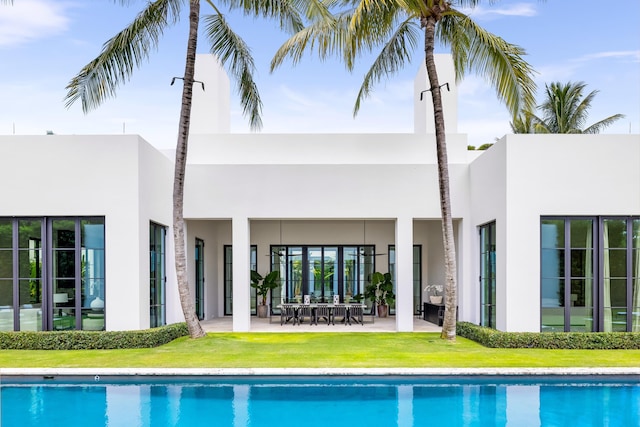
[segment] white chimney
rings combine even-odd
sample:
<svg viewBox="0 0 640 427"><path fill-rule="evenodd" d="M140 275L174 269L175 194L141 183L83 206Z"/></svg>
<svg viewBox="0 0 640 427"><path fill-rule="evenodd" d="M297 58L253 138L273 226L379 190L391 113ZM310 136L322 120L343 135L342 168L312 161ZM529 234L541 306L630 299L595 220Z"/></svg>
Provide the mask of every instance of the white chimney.
<svg viewBox="0 0 640 427"><path fill-rule="evenodd" d="M441 90L445 123L445 129L447 134L457 133L457 116L458 105L457 98L458 92L455 80L455 72L452 58L450 54L435 54L435 59L438 76L439 84L442 85ZM415 79L414 84L414 132L420 134L435 134L435 129L433 107L431 92L425 90L429 89L429 85L424 61L423 59ZM447 91L446 83L448 83L449 91ZM422 92L422 100L419 99Z"/></svg>

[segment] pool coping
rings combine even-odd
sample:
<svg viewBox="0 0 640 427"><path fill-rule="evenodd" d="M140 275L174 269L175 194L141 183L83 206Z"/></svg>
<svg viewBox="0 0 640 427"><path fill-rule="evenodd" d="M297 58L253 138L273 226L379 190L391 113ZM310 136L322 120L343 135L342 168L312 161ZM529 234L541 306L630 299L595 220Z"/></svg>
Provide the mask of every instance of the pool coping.
<svg viewBox="0 0 640 427"><path fill-rule="evenodd" d="M637 377L640 382L640 367L599 367L549 368L102 368L0 368L0 379L4 376L10 377L57 376L75 377L82 376L154 377L161 376L179 376L183 377L202 376L328 376L334 377L345 376L493 376L592 376L596 377L609 376L624 376Z"/></svg>

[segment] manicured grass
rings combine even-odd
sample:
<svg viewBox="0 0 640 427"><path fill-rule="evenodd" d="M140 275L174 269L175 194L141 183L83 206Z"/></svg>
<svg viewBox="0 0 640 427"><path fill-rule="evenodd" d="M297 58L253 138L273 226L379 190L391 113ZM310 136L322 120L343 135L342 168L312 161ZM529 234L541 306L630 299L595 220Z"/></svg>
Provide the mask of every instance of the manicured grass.
<svg viewBox="0 0 640 427"><path fill-rule="evenodd" d="M438 333L214 333L210 333L206 338L194 340L184 337L154 349L46 351L6 350L0 352L0 367L143 367L225 368L298 367L310 368L330 367L357 368L366 367L640 367L640 350L550 350L528 349L489 349L469 340L459 337L454 344L441 340Z"/></svg>

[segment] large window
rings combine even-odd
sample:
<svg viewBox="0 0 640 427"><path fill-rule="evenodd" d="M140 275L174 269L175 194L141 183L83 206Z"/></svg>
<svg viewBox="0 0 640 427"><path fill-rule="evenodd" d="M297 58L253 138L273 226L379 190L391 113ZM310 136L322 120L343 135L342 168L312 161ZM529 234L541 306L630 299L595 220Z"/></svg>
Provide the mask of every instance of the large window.
<svg viewBox="0 0 640 427"><path fill-rule="evenodd" d="M631 217L622 218L616 217L578 218L542 218L541 226L541 331L640 331L640 243L640 219Z"/></svg>
<svg viewBox="0 0 640 427"><path fill-rule="evenodd" d="M105 326L105 289L104 218L0 218L0 330L48 330L77 329L102 330Z"/></svg>
<svg viewBox="0 0 640 427"><path fill-rule="evenodd" d="M480 287L481 309L481 325L492 328L496 328L496 225L494 222L479 227L480 237Z"/></svg>
<svg viewBox="0 0 640 427"><path fill-rule="evenodd" d="M155 223L151 223L150 226L150 327L158 327L166 324L166 238L167 228Z"/></svg>

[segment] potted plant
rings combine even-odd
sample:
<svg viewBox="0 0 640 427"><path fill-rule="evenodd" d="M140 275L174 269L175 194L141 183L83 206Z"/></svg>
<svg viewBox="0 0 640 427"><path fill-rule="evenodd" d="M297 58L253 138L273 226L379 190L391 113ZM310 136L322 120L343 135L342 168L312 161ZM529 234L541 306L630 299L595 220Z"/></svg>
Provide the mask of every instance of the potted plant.
<svg viewBox="0 0 640 427"><path fill-rule="evenodd" d="M250 286L256 289L257 295L261 297L260 303L257 307L257 314L259 318L263 318L267 317L267 310L266 299L268 292L279 286L278 280L279 278L279 272L275 270L263 277L255 270L251 270L251 282Z"/></svg>
<svg viewBox="0 0 640 427"><path fill-rule="evenodd" d="M430 302L433 304L442 304L443 295L442 294L443 290L443 286L441 285L428 285L425 289L426 292L428 292Z"/></svg>
<svg viewBox="0 0 640 427"><path fill-rule="evenodd" d="M364 297L372 300L377 307L378 317L388 317L389 307L395 300L395 296L393 292L393 285L391 275L390 273L385 273L375 272L372 276L370 284L365 287Z"/></svg>

